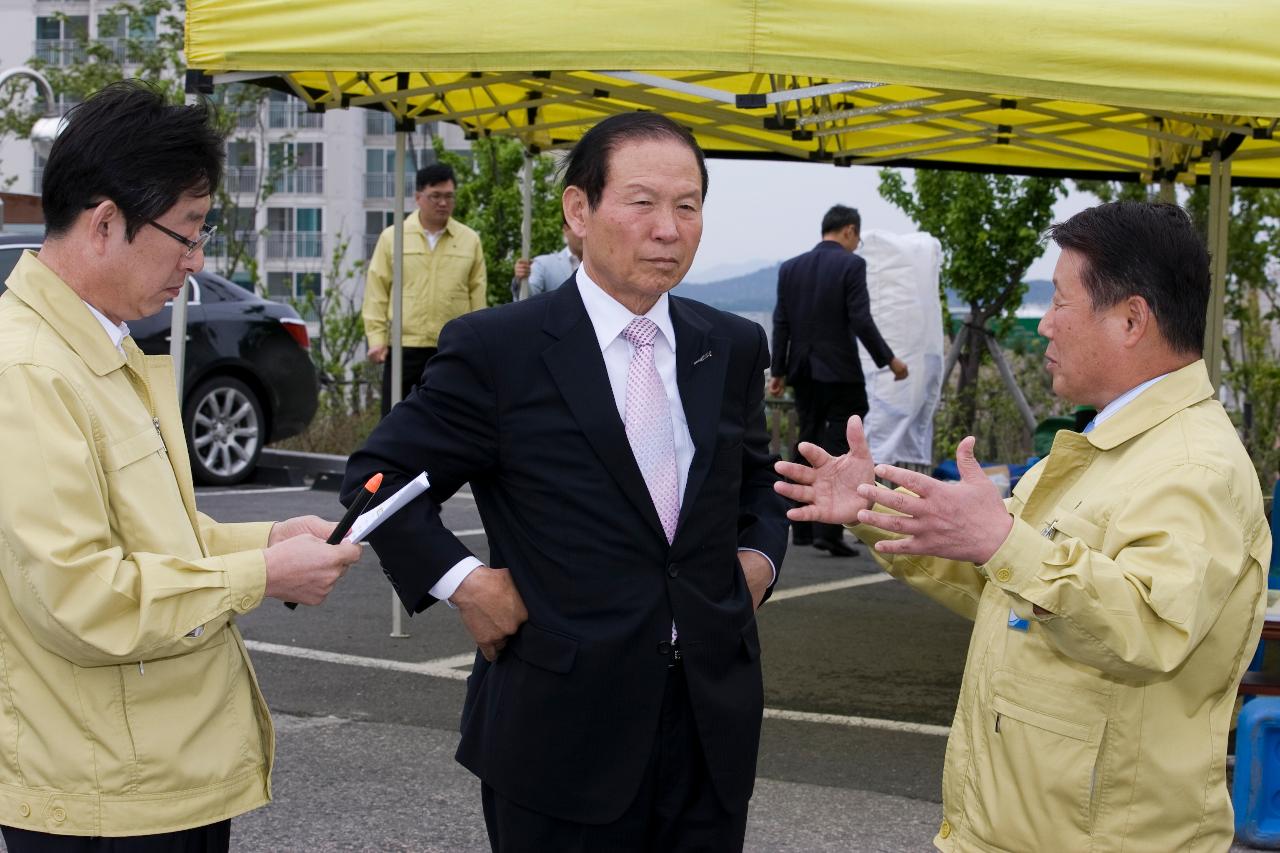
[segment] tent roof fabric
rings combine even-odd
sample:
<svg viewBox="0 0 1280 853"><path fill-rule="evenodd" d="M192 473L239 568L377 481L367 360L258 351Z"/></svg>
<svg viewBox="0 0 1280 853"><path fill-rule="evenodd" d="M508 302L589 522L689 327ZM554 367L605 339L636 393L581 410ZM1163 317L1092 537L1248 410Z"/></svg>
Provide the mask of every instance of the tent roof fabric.
<svg viewBox="0 0 1280 853"><path fill-rule="evenodd" d="M453 121L474 134L510 135L539 150L570 146L592 124L615 111L659 110L689 126L709 155L824 161L844 165L900 165L1149 180L1206 181L1213 151L1231 157L1233 182L1280 185L1280 54L1272 43L1280 27L1280 5L1252 0L1084 0L1055 6L1018 0L670 0L513 0L503 4L466 0L427 6L416 0L187 0L186 49L189 66L221 80L256 80L295 93L315 109L357 106L386 109L403 121Z"/></svg>

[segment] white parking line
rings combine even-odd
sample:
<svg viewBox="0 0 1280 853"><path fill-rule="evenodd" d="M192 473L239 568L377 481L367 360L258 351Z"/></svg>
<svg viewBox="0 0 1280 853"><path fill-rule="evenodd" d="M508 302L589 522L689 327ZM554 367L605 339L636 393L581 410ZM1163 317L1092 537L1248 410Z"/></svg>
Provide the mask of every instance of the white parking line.
<svg viewBox="0 0 1280 853"><path fill-rule="evenodd" d="M868 575L861 575L845 579L778 591L769 597L769 603L816 594L841 590L849 588L892 580L892 576L885 573Z"/></svg>
<svg viewBox="0 0 1280 853"><path fill-rule="evenodd" d="M344 654L300 647L246 640L245 644L253 652L273 654L322 662L401 672L457 680L466 680L470 670L461 668L472 663L476 654L472 652L418 663ZM880 719L765 708L764 718L790 721L884 730L939 736L947 736L951 730L947 727Z"/></svg>
<svg viewBox="0 0 1280 853"><path fill-rule="evenodd" d="M274 487L250 489L229 489L210 491L197 488L195 494L199 497L215 496L282 493L312 491L310 486L296 486L294 487Z"/></svg>
<svg viewBox="0 0 1280 853"><path fill-rule="evenodd" d="M857 728L867 728L947 737L950 733L950 727L862 717L826 714L767 708L764 711L764 718L801 722L835 725Z"/></svg>
<svg viewBox="0 0 1280 853"><path fill-rule="evenodd" d="M246 640L246 647L253 651L331 663L402 672L464 681L470 673L456 668L470 663L474 660L474 652L418 663L344 654L300 647Z"/></svg>

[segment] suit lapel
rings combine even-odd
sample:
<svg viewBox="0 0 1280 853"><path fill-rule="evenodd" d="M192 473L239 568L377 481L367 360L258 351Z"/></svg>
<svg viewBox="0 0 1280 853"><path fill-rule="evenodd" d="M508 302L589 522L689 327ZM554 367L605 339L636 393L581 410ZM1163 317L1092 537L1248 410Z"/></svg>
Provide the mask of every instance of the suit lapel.
<svg viewBox="0 0 1280 853"><path fill-rule="evenodd" d="M693 311L678 297L670 297L670 310L676 338L677 381L688 426L695 450L681 502L680 523L681 527L708 474L715 451L718 425L724 396L724 383L729 360L730 339L711 335L711 324Z"/></svg>
<svg viewBox="0 0 1280 853"><path fill-rule="evenodd" d="M581 300L575 280L571 279L554 292L543 329L557 341L543 351L542 358L559 390L585 437L626 496L643 515L653 530L665 540L662 525L632 451L616 406L596 334Z"/></svg>

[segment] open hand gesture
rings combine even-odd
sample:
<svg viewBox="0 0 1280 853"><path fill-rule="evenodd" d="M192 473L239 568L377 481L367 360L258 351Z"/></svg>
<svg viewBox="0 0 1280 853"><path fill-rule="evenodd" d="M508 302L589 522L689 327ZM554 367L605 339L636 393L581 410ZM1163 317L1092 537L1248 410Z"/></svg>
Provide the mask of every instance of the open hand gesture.
<svg viewBox="0 0 1280 853"><path fill-rule="evenodd" d="M861 418L855 415L848 420L847 437L850 451L836 458L818 446L807 442L799 444L799 451L812 467L793 462L778 461L775 465L776 472L792 482L775 482L775 490L780 494L804 505L789 510L787 514L792 521L806 521L837 524L852 523L857 520L857 514L871 505L858 491L859 486L873 483L873 461L866 441Z"/></svg>

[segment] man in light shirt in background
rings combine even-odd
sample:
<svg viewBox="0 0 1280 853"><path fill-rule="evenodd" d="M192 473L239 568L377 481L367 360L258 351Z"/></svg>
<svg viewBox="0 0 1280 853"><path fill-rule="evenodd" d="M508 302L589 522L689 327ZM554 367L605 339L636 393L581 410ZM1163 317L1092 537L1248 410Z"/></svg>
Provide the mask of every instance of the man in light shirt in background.
<svg viewBox="0 0 1280 853"><path fill-rule="evenodd" d="M582 241L565 222L562 213L562 233L566 246L557 252L536 256L531 263L522 257L516 261L512 286L512 294L515 301L555 289L565 282L576 272L582 256Z"/></svg>

